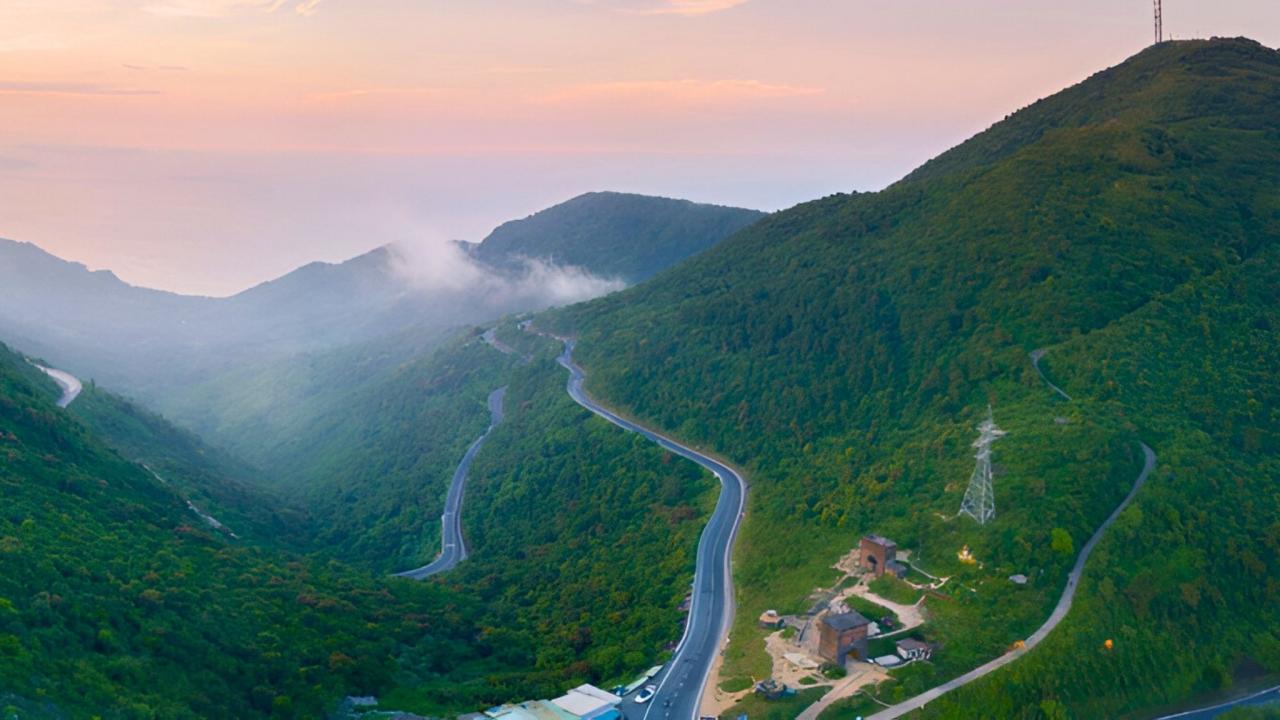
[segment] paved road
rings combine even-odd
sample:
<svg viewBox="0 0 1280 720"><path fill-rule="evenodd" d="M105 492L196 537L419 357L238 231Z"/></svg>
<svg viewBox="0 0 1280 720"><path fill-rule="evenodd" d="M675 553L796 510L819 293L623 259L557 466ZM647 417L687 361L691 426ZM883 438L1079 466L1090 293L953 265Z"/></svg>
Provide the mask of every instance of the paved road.
<svg viewBox="0 0 1280 720"><path fill-rule="evenodd" d="M496 329L492 328L482 334L482 339L492 347L502 353L519 357L526 365L532 361L532 357L518 351L514 348L503 342L496 337Z"/></svg>
<svg viewBox="0 0 1280 720"><path fill-rule="evenodd" d="M1156 720L1211 720L1228 711L1237 707L1254 706L1280 707L1280 685L1234 700L1207 707L1160 717Z"/></svg>
<svg viewBox="0 0 1280 720"><path fill-rule="evenodd" d="M454 473L448 492L442 522L442 551L434 561L419 568L395 574L396 576L420 580L452 569L467 556L461 524L460 513L464 490L469 468L483 442L503 418L503 402L507 388L505 386L493 391L488 398L488 405L491 415L491 422L487 430L469 447Z"/></svg>
<svg viewBox="0 0 1280 720"><path fill-rule="evenodd" d="M82 385L79 380L67 372L42 366L37 364L36 367L49 376L59 385L63 394L57 402L58 407L66 408L82 392Z"/></svg>
<svg viewBox="0 0 1280 720"><path fill-rule="evenodd" d="M572 360L573 340L561 338L565 350L558 360L570 373L566 389L575 402L618 427L641 435L670 452L693 461L716 475L721 482L722 490L713 514L702 534L698 546L691 608L684 634L672 659L654 681L660 688L650 703L638 705L628 696L620 708L628 719L683 720L697 717L700 702L712 663L727 633L734 611L730 563L732 546L743 512L747 487L744 478L732 468L652 430L620 417L592 400L583 389L585 374Z"/></svg>
<svg viewBox="0 0 1280 720"><path fill-rule="evenodd" d="M1044 383L1056 393L1066 400L1071 400L1071 397L1059 387L1050 381L1042 370L1039 363L1042 357L1046 354L1047 350L1043 348L1034 350L1030 353L1030 357L1032 364Z"/></svg>
<svg viewBox="0 0 1280 720"><path fill-rule="evenodd" d="M1144 456L1144 465L1130 492L1085 544L1069 574L1067 583L1057 605L1046 622L1025 640L1025 648L1008 653L948 682L927 691L905 702L871 715L868 720L893 720L923 707L933 700L951 691L968 684L1014 661L1036 646L1056 628L1069 612L1087 559L1104 533L1131 502L1146 481L1156 462L1156 456L1153 450L1144 443L1140 443ZM1044 351L1031 354L1033 363L1039 373L1038 361ZM1065 397L1064 393L1046 380L1046 384Z"/></svg>

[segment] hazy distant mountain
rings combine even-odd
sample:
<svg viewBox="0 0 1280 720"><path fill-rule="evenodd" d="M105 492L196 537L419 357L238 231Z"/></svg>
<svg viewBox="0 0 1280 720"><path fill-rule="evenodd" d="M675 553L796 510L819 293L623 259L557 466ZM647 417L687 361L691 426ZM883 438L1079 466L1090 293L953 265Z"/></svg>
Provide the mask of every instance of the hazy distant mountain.
<svg viewBox="0 0 1280 720"><path fill-rule="evenodd" d="M490 265L510 270L519 270L524 259L536 259L555 264L583 267L599 275L620 277L630 283L640 281L708 247L765 216L761 211L696 203L690 201L613 192L590 192L522 219L503 223L478 245L469 245L472 256Z"/></svg>
<svg viewBox="0 0 1280 720"><path fill-rule="evenodd" d="M314 365L333 365L322 354L381 338L395 338L378 346L377 352L389 360L424 350L446 330L508 314L574 302L609 292L710 246L762 214L752 211L614 193L587 194L531 217L503 225L469 253L453 245L428 249L384 246L341 263L311 263L284 276L226 298L195 297L131 286L108 271L89 271L84 265L54 257L32 244L0 240L0 337L85 377L149 402L154 407L208 430L219 425L217 397L226 393L250 393L263 404L280 402L281 382L294 386L325 381ZM200 408L185 401L185 394L201 398ZM234 398L233 406L245 411L245 398ZM304 363L291 362L299 354L311 355Z"/></svg>

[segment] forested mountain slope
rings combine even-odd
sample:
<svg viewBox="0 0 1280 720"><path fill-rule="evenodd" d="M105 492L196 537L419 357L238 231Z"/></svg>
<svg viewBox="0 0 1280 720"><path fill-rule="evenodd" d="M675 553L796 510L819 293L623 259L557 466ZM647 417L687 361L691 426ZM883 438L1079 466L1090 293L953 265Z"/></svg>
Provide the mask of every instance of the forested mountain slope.
<svg viewBox="0 0 1280 720"><path fill-rule="evenodd" d="M156 478L169 485L202 512L222 523L227 534L239 538L304 549L310 544L310 531L303 511L264 491L261 472L223 451L209 446L194 434L174 426L163 418L131 402L118 397L95 385L88 385L70 407L70 411L86 428L123 457L146 467Z"/></svg>
<svg viewBox="0 0 1280 720"><path fill-rule="evenodd" d="M503 223L479 244L467 246L472 256L487 264L509 270L518 270L526 260L535 259L545 262L586 268L600 275L620 277L630 283L639 282L711 246L764 216L760 211L695 203L689 201L614 192L587 193L522 219Z"/></svg>
<svg viewBox="0 0 1280 720"><path fill-rule="evenodd" d="M0 346L0 477L5 502L0 527L0 700L20 717L309 718L325 716L343 694L377 694L385 707L435 714L469 711L506 701L555 695L581 682L615 683L661 659L663 648L676 639L697 536L712 498L710 477L582 411L563 393L564 376L551 351L522 366L470 337L433 357L352 413L364 421L336 424L343 431L369 432L367 452L349 460L376 464L317 491L310 508L333 524L319 541L329 550L302 554L285 547L295 515L241 504L271 498L233 482L241 469L181 431L96 388L88 387L74 413L55 408L49 381L18 355ZM461 451L449 438L469 439L472 389L482 414L484 390L496 379L510 385L508 418L474 468L464 517L471 557L441 581L420 583L391 577L381 569L431 554L445 483ZM185 504L184 494L215 507L238 537L208 527ZM98 431L128 455L165 468L167 483L103 445ZM325 558L335 555L357 558L376 573ZM313 451L318 467L332 461L322 441Z"/></svg>
<svg viewBox="0 0 1280 720"><path fill-rule="evenodd" d="M592 391L627 410L719 450L748 469L754 485L735 567L741 602L726 672L756 675L766 670L752 619L767 607L803 605L805 595L864 531L890 534L931 568L980 590L930 605L936 617L928 632L945 647L932 665L902 673L888 699L901 698L997 654L1040 623L1061 587L1071 555L1124 495L1137 472L1139 438L1161 454L1157 474L1089 562L1077 608L1045 647L990 679L991 694L965 693L929 712L952 717L1054 717L1058 707L1076 717L1119 717L1221 685L1245 667L1277 672L1277 537L1275 395L1277 245L1280 217L1280 54L1245 39L1161 43L1063 93L1030 106L880 193L830 197L770 216L653 282L538 320L580 334L578 357L590 372ZM954 517L972 464L968 443L989 402L1009 436L997 444L997 516L987 527ZM1027 352L1049 346L1046 366L1063 377L1075 401L1055 401L1032 371ZM966 543L983 562L981 570L956 563L956 552ZM1038 579L1017 593L1003 577L1017 571ZM1105 638L1115 638L1121 651L1100 654ZM1067 672L1067 663L1085 663L1091 672ZM1049 542L1064 529L1071 543Z"/></svg>
<svg viewBox="0 0 1280 720"><path fill-rule="evenodd" d="M450 478L465 450L488 425L487 395L504 383L514 360L485 345L478 336L468 333L436 350L347 385L339 383L329 390L328 411L300 417L282 432L259 438L267 444L254 458L263 470L269 485L307 508L317 528L317 539L326 554L347 558L388 574L427 563L439 550L439 523Z"/></svg>
<svg viewBox="0 0 1280 720"><path fill-rule="evenodd" d="M0 703L23 717L183 718L320 717L345 693L379 693L405 681L420 686L447 674L456 701L480 703L490 700L505 670L486 661L493 651L477 632L481 607L468 597L423 584L387 581L337 564L312 561L246 540L236 542L200 523L173 489L113 452L53 403L25 370L25 360L0 345L0 479L4 500L0 523Z"/></svg>

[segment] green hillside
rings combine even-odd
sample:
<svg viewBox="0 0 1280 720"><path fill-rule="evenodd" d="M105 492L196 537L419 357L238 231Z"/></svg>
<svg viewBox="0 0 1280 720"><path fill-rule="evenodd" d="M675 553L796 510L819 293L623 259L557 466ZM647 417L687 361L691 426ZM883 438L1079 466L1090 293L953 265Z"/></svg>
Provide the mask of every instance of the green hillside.
<svg viewBox="0 0 1280 720"><path fill-rule="evenodd" d="M327 411L299 418L284 436L264 435L263 440L276 440L259 461L276 486L307 508L316 525L318 545L323 553L351 560L385 573L406 570L429 562L439 550L439 524L450 479L465 450L490 423L486 400L492 390L507 383L506 374L514 361L488 347L476 336L469 334L432 353L406 362L349 385L338 384L326 394Z"/></svg>
<svg viewBox="0 0 1280 720"><path fill-rule="evenodd" d="M310 718L326 716L344 694L377 695L386 707L425 713L458 713L506 701L553 695L584 681L609 684L649 666L680 633L681 610L699 530L713 500L710 477L578 409L563 393L563 372L549 354L513 372L507 358L471 337L433 358L375 406L352 409L397 440L366 446L365 460L381 451L410 463L381 475L353 476L330 503L318 488L311 502L315 524L333 523L318 539L325 552L300 553L288 548L304 532L295 513L278 511L270 496L236 482L245 468L156 417L97 388L87 387L72 413L55 408L52 384L21 357L0 345L0 477L5 501L0 528L0 708L18 718ZM381 567L431 557L424 548L438 539L439 504L460 448L426 444L427 465L411 466L418 451L398 444L427 441L408 425L429 421L435 433L474 434L469 389L499 376L510 385L508 420L473 470L465 521L472 556L441 583L390 579ZM237 536L209 528L185 504L188 496L217 514ZM360 559L377 573L326 559L334 555ZM394 554L401 544L418 548L422 558ZM165 482L131 460L146 461Z"/></svg>
<svg viewBox="0 0 1280 720"><path fill-rule="evenodd" d="M425 584L385 580L338 565L286 554L247 540L235 541L202 525L172 488L108 449L48 399L45 389L33 383L21 358L0 345L0 482L5 500L0 519L0 703L16 717L183 718L320 717L345 693L380 693L401 682L426 687L447 674L450 701L478 705L503 695L493 690L504 670L487 660L493 650L478 633L481 607L468 597Z"/></svg>
<svg viewBox="0 0 1280 720"><path fill-rule="evenodd" d="M84 389L69 410L92 433L127 459L145 466L159 479L172 486L181 496L220 521L236 536L301 548L307 544L305 515L302 510L288 506L262 489L262 480L258 471L223 451L207 446L198 436L174 426L160 416L91 384Z"/></svg>
<svg viewBox="0 0 1280 720"><path fill-rule="evenodd" d="M524 218L504 223L478 244L468 246L473 257L495 267L517 271L528 258L556 264L581 267L601 276L619 277L633 284L708 248L764 216L760 211L695 203L684 200L611 192L590 192Z"/></svg>
<svg viewBox="0 0 1280 720"><path fill-rule="evenodd" d="M1228 683L1236 673L1280 672L1277 633L1280 508L1276 500L1277 243L1280 231L1280 54L1245 39L1165 43L1020 112L880 193L829 197L766 218L653 282L538 320L580 334L579 354L595 394L694 442L714 447L747 469L754 484L734 566L740 603L726 670L755 677L769 669L752 619L767 607L799 609L812 587L835 577L829 566L867 532L890 534L935 572L956 577L947 601L930 602L929 635L944 647L933 663L904 670L884 699L900 699L998 654L1041 622L1060 591L1071 556L1049 541L1061 529L1078 549L1126 492L1137 473L1139 439L1161 456L1156 475L1090 561L1075 611L1043 647L981 685L930 706L930 717L1052 718L1060 705L1072 717L1121 717ZM989 402L1009 436L997 444L997 517L986 528L955 516L972 463L970 443ZM1030 349L1048 347L1046 366L1076 398L1067 404L1051 395L1027 362ZM1013 571L1038 579L1019 593L1004 578ZM960 566L955 553L967 543L983 566ZM1105 638L1115 638L1116 653L1101 655Z"/></svg>

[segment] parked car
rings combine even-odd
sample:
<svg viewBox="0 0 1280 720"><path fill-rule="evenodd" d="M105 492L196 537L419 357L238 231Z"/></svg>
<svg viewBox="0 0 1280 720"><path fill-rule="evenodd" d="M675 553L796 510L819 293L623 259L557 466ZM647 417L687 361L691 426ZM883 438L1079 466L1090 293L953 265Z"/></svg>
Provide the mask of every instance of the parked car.
<svg viewBox="0 0 1280 720"><path fill-rule="evenodd" d="M634 700L635 703L640 704L647 702L653 697L657 690L657 686L652 684L651 684L644 687L636 696Z"/></svg>

